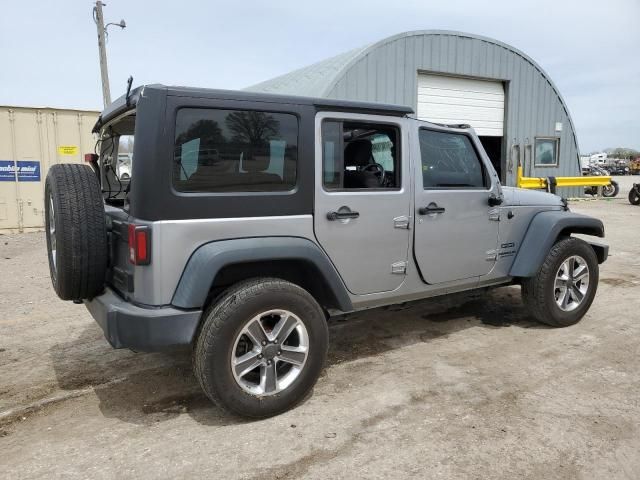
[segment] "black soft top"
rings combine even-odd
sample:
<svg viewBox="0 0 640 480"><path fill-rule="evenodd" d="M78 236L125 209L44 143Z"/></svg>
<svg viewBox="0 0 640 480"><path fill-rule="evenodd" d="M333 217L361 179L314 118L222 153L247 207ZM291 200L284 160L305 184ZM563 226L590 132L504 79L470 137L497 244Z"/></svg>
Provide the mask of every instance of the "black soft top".
<svg viewBox="0 0 640 480"><path fill-rule="evenodd" d="M160 92L168 96L177 96L212 99L229 100L245 100L249 101L282 104L310 105L315 106L317 110L330 110L398 116L403 116L414 113L412 107L370 102L365 102L286 95L229 90L210 89L191 87L169 86L157 84L143 85L131 90L129 96L123 95L115 100L104 109L93 128L93 132L98 132L102 126L118 116L135 107L140 100L150 90Z"/></svg>

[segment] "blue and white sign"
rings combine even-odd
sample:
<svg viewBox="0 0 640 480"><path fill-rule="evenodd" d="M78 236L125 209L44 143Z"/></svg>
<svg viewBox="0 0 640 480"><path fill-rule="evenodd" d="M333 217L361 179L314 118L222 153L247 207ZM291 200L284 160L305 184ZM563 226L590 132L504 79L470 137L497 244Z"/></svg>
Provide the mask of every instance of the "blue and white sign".
<svg viewBox="0 0 640 480"><path fill-rule="evenodd" d="M31 182L40 181L41 174L40 173L40 161L18 161L16 162L8 160L0 160L0 181L15 181L16 177L16 166L17 168L17 175L18 181L25 182Z"/></svg>

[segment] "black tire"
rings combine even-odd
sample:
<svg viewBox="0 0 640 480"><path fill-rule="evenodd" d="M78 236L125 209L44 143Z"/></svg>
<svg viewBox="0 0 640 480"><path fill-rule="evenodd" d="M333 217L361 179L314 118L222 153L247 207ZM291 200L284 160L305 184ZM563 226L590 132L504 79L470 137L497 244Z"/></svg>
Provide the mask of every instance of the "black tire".
<svg viewBox="0 0 640 480"><path fill-rule="evenodd" d="M312 296L299 286L283 280L271 278L258 278L241 282L219 296L203 315L203 323L195 343L193 354L194 373L206 395L217 405L227 412L253 418L263 418L279 414L297 405L313 388L324 366L328 345L328 330L324 312ZM307 358L300 372L290 385L279 393L263 396L251 394L240 386L232 371L231 360L236 340L247 323L258 314L275 309L285 309L295 314L305 326L309 341Z"/></svg>
<svg viewBox="0 0 640 480"><path fill-rule="evenodd" d="M610 186L604 186L602 190L602 193L604 197L608 198L612 198L617 196L619 192L619 187L618 183L612 180Z"/></svg>
<svg viewBox="0 0 640 480"><path fill-rule="evenodd" d="M91 298L102 292L104 288L108 257L105 214L101 190L94 171L88 166L80 164L55 164L49 170L45 185L45 225L50 274L54 289L59 297L64 300L78 300ZM51 252L54 244L56 252Z"/></svg>
<svg viewBox="0 0 640 480"><path fill-rule="evenodd" d="M629 202L633 205L640 205L640 193L637 188L632 188L628 194L628 198Z"/></svg>
<svg viewBox="0 0 640 480"><path fill-rule="evenodd" d="M581 320L588 310L596 294L599 276L599 267L597 258L593 249L588 243L576 238L564 238L554 244L536 275L522 280L522 293L524 304L533 317L538 321L556 327L565 327L575 324ZM573 311L563 311L556 302L555 281L557 272L564 261L575 254L584 259L589 269L589 285L582 301Z"/></svg>

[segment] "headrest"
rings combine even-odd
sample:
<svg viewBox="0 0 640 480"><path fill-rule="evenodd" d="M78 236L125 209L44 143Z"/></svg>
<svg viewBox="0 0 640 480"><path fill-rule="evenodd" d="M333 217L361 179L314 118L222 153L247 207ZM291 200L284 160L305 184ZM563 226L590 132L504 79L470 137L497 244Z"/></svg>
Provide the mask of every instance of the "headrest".
<svg viewBox="0 0 640 480"><path fill-rule="evenodd" d="M258 172L262 172L268 169L270 164L270 149L268 146L265 148L261 148L250 150L242 161L241 165L243 170L254 173Z"/></svg>
<svg viewBox="0 0 640 480"><path fill-rule="evenodd" d="M345 149L344 160L345 166L351 166L362 167L368 165L370 162L372 154L372 145L370 141L365 139L358 139L349 143Z"/></svg>

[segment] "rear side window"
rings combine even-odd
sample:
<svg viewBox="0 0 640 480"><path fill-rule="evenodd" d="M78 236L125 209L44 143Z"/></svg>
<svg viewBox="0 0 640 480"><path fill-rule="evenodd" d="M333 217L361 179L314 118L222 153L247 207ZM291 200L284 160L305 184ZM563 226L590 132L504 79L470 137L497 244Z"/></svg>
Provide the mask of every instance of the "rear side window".
<svg viewBox="0 0 640 480"><path fill-rule="evenodd" d="M441 132L424 129L420 129L419 136L423 182L424 189L435 188L485 188L487 183L482 164L468 136L463 134Z"/></svg>
<svg viewBox="0 0 640 480"><path fill-rule="evenodd" d="M326 189L333 190L364 189L400 189L400 130L394 125L365 122L351 121L325 120L322 125L323 167L323 184Z"/></svg>
<svg viewBox="0 0 640 480"><path fill-rule="evenodd" d="M293 189L296 183L296 172L298 152L298 120L295 115L280 113L259 111L185 108L178 111L176 121L173 174L173 184L176 190L186 192L236 192L287 191Z"/></svg>

